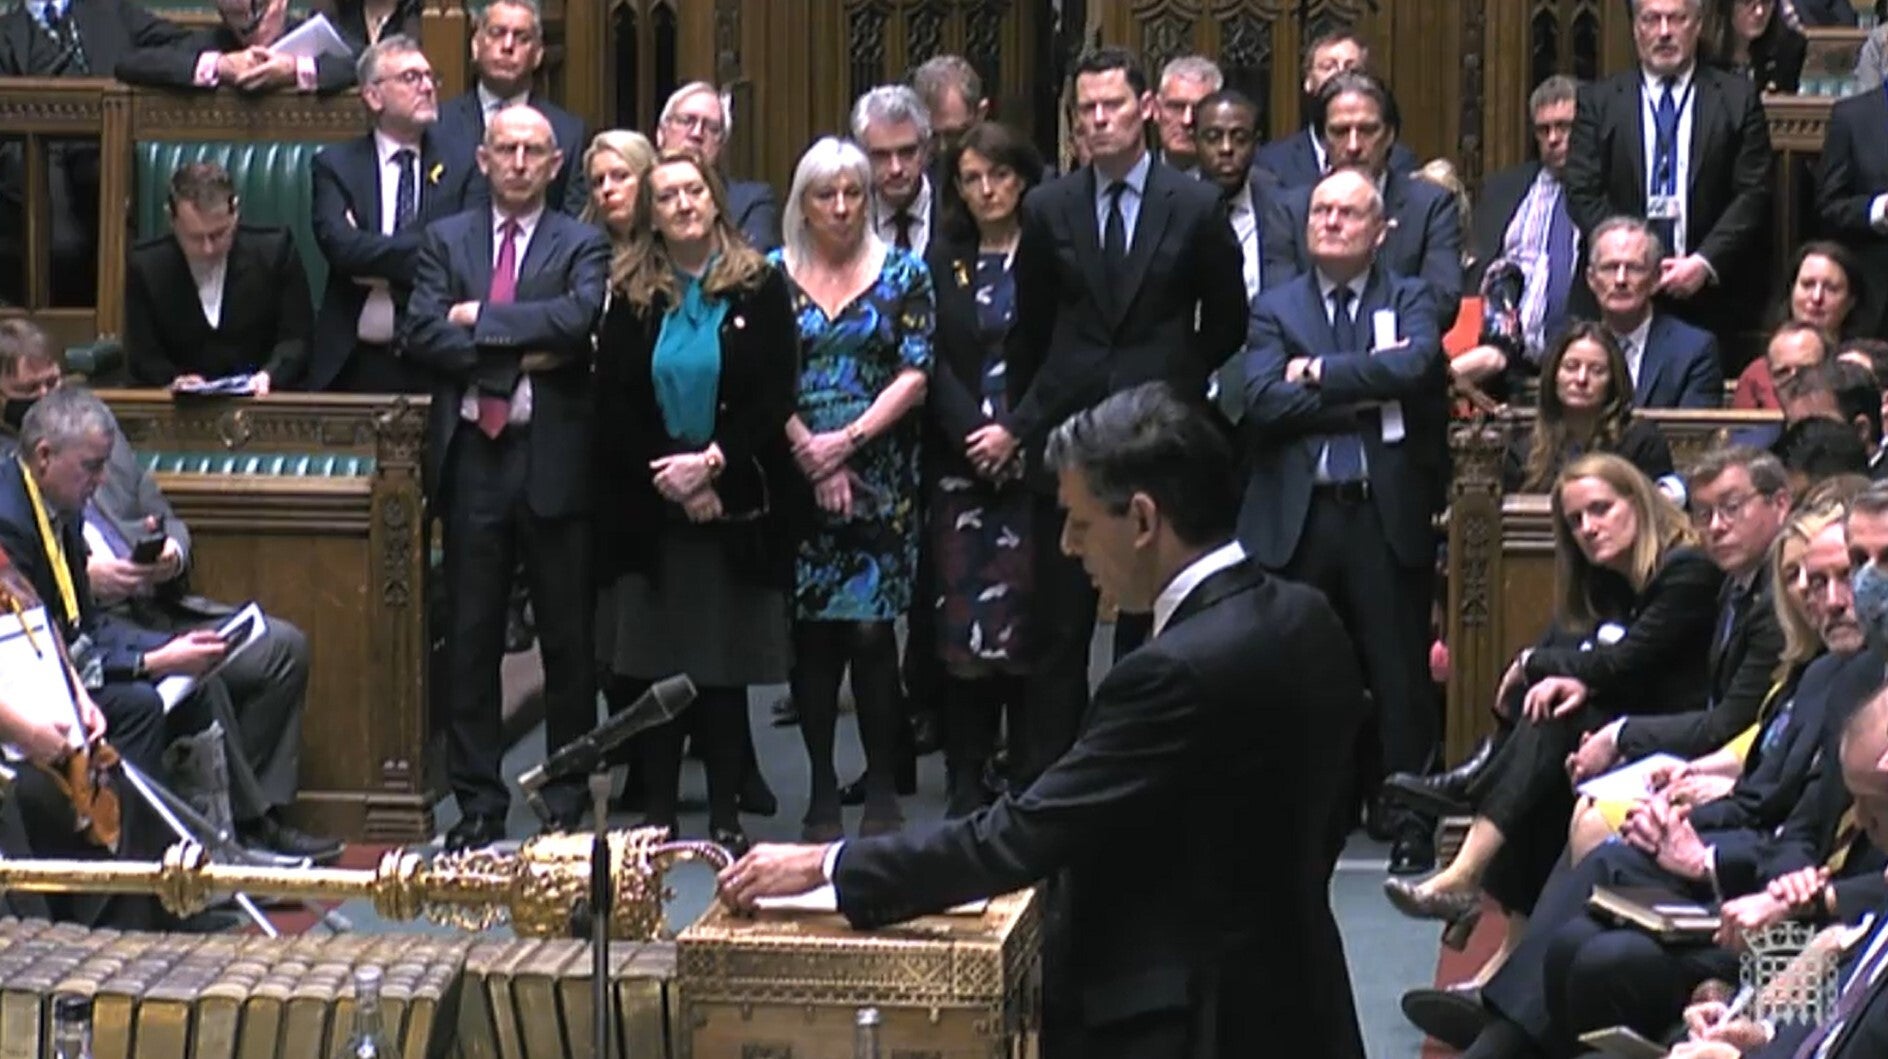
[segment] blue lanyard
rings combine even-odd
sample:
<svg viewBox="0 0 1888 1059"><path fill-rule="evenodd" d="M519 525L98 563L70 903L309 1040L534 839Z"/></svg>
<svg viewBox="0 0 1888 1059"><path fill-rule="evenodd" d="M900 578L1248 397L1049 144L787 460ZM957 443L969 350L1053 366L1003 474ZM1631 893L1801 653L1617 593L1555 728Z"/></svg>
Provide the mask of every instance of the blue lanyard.
<svg viewBox="0 0 1888 1059"><path fill-rule="evenodd" d="M1655 133L1655 147L1652 176L1653 194L1671 195L1677 192L1678 147L1677 140L1685 114L1691 102L1697 84L1695 75L1675 101L1670 141L1657 120L1658 105L1648 96L1646 106L1652 111Z"/></svg>

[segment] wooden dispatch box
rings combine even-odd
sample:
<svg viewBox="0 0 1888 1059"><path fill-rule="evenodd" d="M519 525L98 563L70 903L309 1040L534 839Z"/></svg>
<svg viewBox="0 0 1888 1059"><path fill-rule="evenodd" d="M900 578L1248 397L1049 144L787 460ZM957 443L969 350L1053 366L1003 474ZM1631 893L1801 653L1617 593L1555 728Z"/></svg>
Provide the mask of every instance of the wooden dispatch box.
<svg viewBox="0 0 1888 1059"><path fill-rule="evenodd" d="M770 911L750 920L729 915L717 902L677 938L676 1041L678 1059L850 1059L857 1010L876 1006L882 1015L881 1052L888 1059L1036 1059L1040 1021L1039 964L1041 913L1034 889L992 899L979 915L932 915L877 931L854 931L838 914Z"/></svg>

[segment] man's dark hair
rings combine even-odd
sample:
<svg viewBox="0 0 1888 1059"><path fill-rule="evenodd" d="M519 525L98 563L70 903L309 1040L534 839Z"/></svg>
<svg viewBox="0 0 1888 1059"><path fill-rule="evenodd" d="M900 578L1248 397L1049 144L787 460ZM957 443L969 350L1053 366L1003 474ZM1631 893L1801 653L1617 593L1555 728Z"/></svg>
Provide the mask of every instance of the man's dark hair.
<svg viewBox="0 0 1888 1059"><path fill-rule="evenodd" d="M1867 451L1851 425L1823 416L1812 416L1786 426L1771 450L1788 470L1805 475L1812 483L1843 474L1867 474Z"/></svg>
<svg viewBox="0 0 1888 1059"><path fill-rule="evenodd" d="M1872 371L1838 357L1820 366L1828 375L1834 391L1837 405L1845 422L1851 425L1858 416L1865 419L1869 427L1868 441L1878 443L1882 440L1883 424L1881 411L1882 391Z"/></svg>
<svg viewBox="0 0 1888 1059"><path fill-rule="evenodd" d="M1349 42L1357 46L1364 62L1368 64L1370 49L1367 42L1355 29L1344 27L1317 35L1303 47L1301 57L1301 75L1310 75L1313 61L1317 53L1338 43Z"/></svg>
<svg viewBox="0 0 1888 1059"><path fill-rule="evenodd" d="M175 170L170 181L168 197L168 209L174 214L179 204L187 202L201 212L235 206L236 194L232 178L222 165L212 162L193 162L184 164Z"/></svg>
<svg viewBox="0 0 1888 1059"><path fill-rule="evenodd" d="M1393 95L1381 79L1363 70L1349 70L1335 74L1323 84L1313 101L1311 113L1311 126L1323 138L1329 105L1341 95L1353 94L1360 95L1375 101L1385 126L1393 133L1400 134L1400 113Z"/></svg>
<svg viewBox="0 0 1888 1059"><path fill-rule="evenodd" d="M1236 88L1223 88L1207 95L1195 105L1194 112L1196 116L1205 113L1208 109L1216 106L1227 105L1246 109L1252 113L1255 128L1261 116L1258 105L1250 96Z"/></svg>
<svg viewBox="0 0 1888 1059"><path fill-rule="evenodd" d="M1080 56L1071 75L1071 80L1084 74L1095 74L1118 70L1123 71L1130 86L1137 97L1143 95L1148 89L1146 72L1135 55L1128 49L1107 44L1090 50Z"/></svg>
<svg viewBox="0 0 1888 1059"><path fill-rule="evenodd" d="M1118 393L1071 417L1051 432L1045 456L1052 470L1079 470L1086 485L1111 512L1124 513L1136 493L1147 494L1184 543L1198 546L1218 543L1230 535L1236 522L1239 500L1231 443L1211 409L1184 400L1167 384L1153 381Z"/></svg>

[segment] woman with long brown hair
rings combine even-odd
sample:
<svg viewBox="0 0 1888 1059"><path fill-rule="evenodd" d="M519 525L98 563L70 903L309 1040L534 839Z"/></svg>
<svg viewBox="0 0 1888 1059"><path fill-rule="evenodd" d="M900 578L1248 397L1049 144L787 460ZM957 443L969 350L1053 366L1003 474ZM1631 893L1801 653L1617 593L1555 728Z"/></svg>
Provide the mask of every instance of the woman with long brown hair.
<svg viewBox="0 0 1888 1059"><path fill-rule="evenodd" d="M1504 469L1504 490L1511 492L1541 492L1547 490L1567 461L1589 452L1615 452L1654 480L1674 471L1669 446L1655 425L1633 418L1633 384L1623 352L1609 330L1591 321L1576 321L1561 334L1543 359L1540 391L1533 428L1525 442L1519 437L1509 448Z"/></svg>

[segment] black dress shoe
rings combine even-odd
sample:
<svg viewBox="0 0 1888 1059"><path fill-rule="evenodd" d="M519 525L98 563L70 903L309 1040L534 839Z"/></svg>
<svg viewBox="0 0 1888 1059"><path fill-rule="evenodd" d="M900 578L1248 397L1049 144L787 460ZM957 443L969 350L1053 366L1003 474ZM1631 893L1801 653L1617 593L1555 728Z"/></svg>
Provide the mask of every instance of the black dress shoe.
<svg viewBox="0 0 1888 1059"><path fill-rule="evenodd" d="M776 727L788 727L798 725L800 721L800 715L796 705L791 695L783 695L773 703L771 708L772 724Z"/></svg>
<svg viewBox="0 0 1888 1059"><path fill-rule="evenodd" d="M267 814L255 820L238 825L238 838L242 844L291 857L305 858L319 865L331 865L340 858L345 846L339 841L305 832L281 821L272 814Z"/></svg>
<svg viewBox="0 0 1888 1059"><path fill-rule="evenodd" d="M894 781L894 790L897 795L903 797L914 795L917 790L915 760L910 760L901 763ZM864 775L842 787L840 793L842 805L849 807L859 806L865 803Z"/></svg>
<svg viewBox="0 0 1888 1059"><path fill-rule="evenodd" d="M737 794L737 808L741 812L772 818L778 811L778 800L760 771L755 768L748 771Z"/></svg>
<svg viewBox="0 0 1888 1059"><path fill-rule="evenodd" d="M1362 809L1363 827L1366 835L1374 841L1383 842L1394 842L1401 832L1405 814L1403 810L1380 795L1375 799L1365 801Z"/></svg>
<svg viewBox="0 0 1888 1059"><path fill-rule="evenodd" d="M732 858L738 859L744 855L751 846L751 842L739 827L711 827L709 840L725 849Z"/></svg>
<svg viewBox="0 0 1888 1059"><path fill-rule="evenodd" d="M937 710L923 709L914 712L910 720L912 751L918 757L939 751L942 746L941 724Z"/></svg>
<svg viewBox="0 0 1888 1059"><path fill-rule="evenodd" d="M1498 746L1494 736L1484 739L1469 759L1449 771L1434 775L1421 775L1413 773L1397 773L1384 780L1381 797L1431 816L1467 815L1472 813L1471 789L1491 764Z"/></svg>
<svg viewBox="0 0 1888 1059"><path fill-rule="evenodd" d="M1391 875L1406 875L1423 873L1433 870L1435 863L1435 850L1432 835L1420 825L1406 824L1401 829L1393 842L1389 857L1388 870Z"/></svg>
<svg viewBox="0 0 1888 1059"><path fill-rule="evenodd" d="M1408 991L1401 997L1401 1008L1408 1021L1428 1036L1463 1052L1471 1047L1491 1020L1490 1012L1482 1004L1480 988L1472 984L1464 983L1438 988L1422 988Z"/></svg>
<svg viewBox="0 0 1888 1059"><path fill-rule="evenodd" d="M463 818L448 831L444 841L445 852L456 852L486 846L505 839L506 830L504 817L493 814L471 814Z"/></svg>

